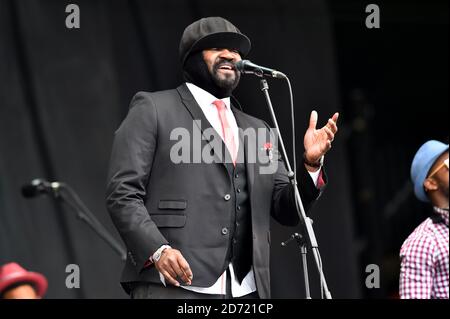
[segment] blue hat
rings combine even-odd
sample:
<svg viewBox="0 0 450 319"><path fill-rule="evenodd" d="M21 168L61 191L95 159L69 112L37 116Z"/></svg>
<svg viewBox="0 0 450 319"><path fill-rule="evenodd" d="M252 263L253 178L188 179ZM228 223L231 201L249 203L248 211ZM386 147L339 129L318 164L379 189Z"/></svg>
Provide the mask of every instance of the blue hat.
<svg viewBox="0 0 450 319"><path fill-rule="evenodd" d="M423 144L419 149L415 155L412 163L411 170L411 178L414 185L414 191L417 198L422 201L428 202L429 200L425 192L423 184L431 168L439 156L449 149L449 145L435 140L430 140Z"/></svg>

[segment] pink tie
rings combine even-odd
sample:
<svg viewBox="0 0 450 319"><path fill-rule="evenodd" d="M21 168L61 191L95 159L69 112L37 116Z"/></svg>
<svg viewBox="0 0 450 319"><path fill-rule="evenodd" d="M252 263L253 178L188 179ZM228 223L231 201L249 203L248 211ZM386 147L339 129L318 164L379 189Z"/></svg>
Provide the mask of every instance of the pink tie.
<svg viewBox="0 0 450 319"><path fill-rule="evenodd" d="M218 111L220 121L221 121L222 130L222 134L225 144L227 147L231 155L234 166L236 165L237 150L234 138L233 132L227 120L226 113L226 107L225 103L221 100L217 100L212 103L216 106L216 107Z"/></svg>

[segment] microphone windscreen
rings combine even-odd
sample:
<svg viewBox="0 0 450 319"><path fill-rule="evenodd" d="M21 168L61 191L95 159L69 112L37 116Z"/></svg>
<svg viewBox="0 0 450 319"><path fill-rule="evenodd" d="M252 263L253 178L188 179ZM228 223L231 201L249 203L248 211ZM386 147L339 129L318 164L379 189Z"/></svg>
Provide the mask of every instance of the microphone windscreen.
<svg viewBox="0 0 450 319"><path fill-rule="evenodd" d="M243 72L245 67L245 61L247 60L241 60L235 63L235 65L236 69L241 72Z"/></svg>

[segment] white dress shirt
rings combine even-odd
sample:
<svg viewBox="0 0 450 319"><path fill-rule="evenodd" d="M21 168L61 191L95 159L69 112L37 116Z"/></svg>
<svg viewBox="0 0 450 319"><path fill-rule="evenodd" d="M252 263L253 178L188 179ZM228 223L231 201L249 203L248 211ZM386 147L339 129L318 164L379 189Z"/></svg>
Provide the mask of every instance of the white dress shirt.
<svg viewBox="0 0 450 319"><path fill-rule="evenodd" d="M191 83L186 83L188 87L194 98L202 110L206 118L214 129L220 136L224 141L224 139L221 121L216 106L212 103L218 99L208 92ZM230 98L229 97L221 99L225 104L226 108L225 114L232 131L237 151L239 148L239 129L235 118L230 106ZM203 128L205 123L201 123Z"/></svg>
<svg viewBox="0 0 450 319"><path fill-rule="evenodd" d="M213 103L213 102L219 99L208 92L191 83L186 83L188 88L196 101L202 110L207 119L224 141L222 126L217 109ZM231 291L233 297L240 297L256 291L256 286L253 268L253 266L240 285L235 275L232 263L230 263L228 268L229 268L231 276ZM188 290L200 293L211 294L217 294L226 295L226 281L230 279L226 275L226 270L211 287L198 287L181 285L181 287ZM235 118L230 106L230 98L229 97L222 99L226 106L226 111L225 113L229 124L233 132L236 148L239 149L239 129ZM316 186L320 171L319 169L317 172L309 172ZM160 278L163 284L165 285L164 275L160 274Z"/></svg>

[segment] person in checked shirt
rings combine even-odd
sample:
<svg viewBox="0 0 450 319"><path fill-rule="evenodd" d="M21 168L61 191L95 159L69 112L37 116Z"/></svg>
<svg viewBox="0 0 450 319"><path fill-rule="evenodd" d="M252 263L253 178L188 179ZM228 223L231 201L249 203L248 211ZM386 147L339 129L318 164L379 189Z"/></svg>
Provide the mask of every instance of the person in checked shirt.
<svg viewBox="0 0 450 319"><path fill-rule="evenodd" d="M400 253L401 262L400 279L400 299L449 299L449 231L448 227L449 213L449 145L437 141L431 140L422 145L415 155L411 169L411 176L414 186L415 195L420 200L431 204L433 213L413 231L403 244Z"/></svg>

